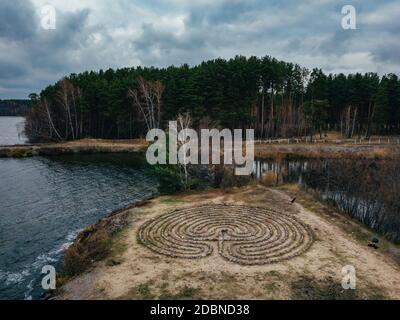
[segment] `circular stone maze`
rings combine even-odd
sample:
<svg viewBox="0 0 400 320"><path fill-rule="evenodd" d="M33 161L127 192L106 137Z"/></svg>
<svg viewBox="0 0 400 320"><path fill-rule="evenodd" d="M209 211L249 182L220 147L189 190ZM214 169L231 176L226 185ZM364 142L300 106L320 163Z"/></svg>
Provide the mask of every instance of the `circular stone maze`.
<svg viewBox="0 0 400 320"><path fill-rule="evenodd" d="M216 252L229 261L244 265L260 265L274 263L289 259L297 256L309 249L313 242L314 237L311 229L291 215L260 207L219 204L210 204L175 210L148 221L141 226L138 232L138 242L157 253L172 257L193 259L206 257Z"/></svg>

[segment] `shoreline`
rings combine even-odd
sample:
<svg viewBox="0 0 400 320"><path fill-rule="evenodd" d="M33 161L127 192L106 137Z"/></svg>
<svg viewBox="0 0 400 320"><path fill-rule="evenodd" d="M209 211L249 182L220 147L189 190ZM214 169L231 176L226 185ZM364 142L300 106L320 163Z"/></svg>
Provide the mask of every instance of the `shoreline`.
<svg viewBox="0 0 400 320"><path fill-rule="evenodd" d="M82 243L87 239L98 232L106 231L112 237L129 224L128 218L130 211L136 208L144 206L154 199L160 196L157 192L148 197L118 209L117 209L103 217L93 224L87 225L80 231L72 241L71 245L64 251L61 258L58 262L63 266L65 254L72 246ZM56 291L45 292L39 300L49 300L57 298L57 293L59 289L54 290ZM62 275L61 280L62 286L80 275L79 273L77 275L70 277ZM94 264L100 260L91 260L89 265L86 266L85 272L92 269ZM57 272L57 282L60 283L59 272Z"/></svg>
<svg viewBox="0 0 400 320"><path fill-rule="evenodd" d="M37 156L47 156L69 154L84 154L107 153L138 153L145 152L147 148L147 144L141 140L109 140L87 139L82 140L58 143L30 144L26 145L0 146L0 158L23 158Z"/></svg>
<svg viewBox="0 0 400 320"><path fill-rule="evenodd" d="M333 143L319 143L311 144L297 143L280 144L256 143L254 147L255 158L262 159L285 159L289 160L304 159L339 159L337 158L352 159L381 160L391 160L400 158L400 145L370 144L354 144L348 143L338 144ZM121 153L141 153L146 152L148 144L145 140L138 139L132 140L113 140L91 139L82 140L58 143L34 144L7 146L0 146L0 158L21 158L37 156L45 156L69 154Z"/></svg>
<svg viewBox="0 0 400 320"><path fill-rule="evenodd" d="M364 284L361 292L363 300L375 294L397 299L400 292L393 292L388 285L381 286L380 281L374 281L367 272L369 267L379 267L375 264L380 264L393 274L393 268L398 269L399 265L393 261L388 249L382 249L379 253L370 250L363 241L353 234L355 229L360 230L372 238L373 232L353 219L345 216L326 206L323 202L315 200L312 195L293 189L290 185L277 188L267 188L259 185L227 190L215 189L193 193L180 193L170 196L155 195L150 198L113 212L87 228L78 235L73 244L65 253L77 246L83 248L94 244L89 241L105 232L111 236L107 241L112 244L106 254L92 260L84 269L72 276L57 279L57 290L48 295L43 299L107 299L111 298L138 299L148 299L148 296L141 296L143 287L148 286L162 297L164 288L166 272L175 265L172 272L179 283L186 283L185 273L192 272L195 280L189 277L189 287L201 288L198 298L220 298L218 293L203 287L204 277L217 277L216 273L221 272L223 279L217 278L217 282L228 281L231 286L233 279L227 272L232 269L233 274L239 274L256 289L258 295L259 289L252 279L265 271L268 279L271 275L275 284L281 282L285 292L268 292L273 297L287 299L291 297L286 290L290 290L292 281L296 282L308 269L300 270L288 281L285 276L276 275L291 270L285 266L300 267L299 260L309 261L311 269L319 270L317 257L321 254L336 264L340 265L347 262L347 258L336 252L336 245L347 252L346 256L361 249L368 260L368 265L361 273ZM212 261L218 257L213 256L204 264L201 258L188 261L161 256L149 252L136 238L137 228L145 222L167 212L172 212L178 209L206 203L228 203L254 206L254 200L263 204L267 199L267 206L278 206L280 210L288 210L309 224L316 233L316 240L310 252L291 261L263 266L237 266L230 262ZM325 277L331 272L329 268L317 272L317 284L323 286ZM169 282L171 294L179 298L179 286L173 282ZM361 269L364 263L357 256L353 256L353 263ZM299 204L291 205L289 197L297 196ZM251 288L245 294L246 298L254 299ZM112 273L122 271L117 280L113 280ZM150 270L146 268L157 262L162 264ZM109 282L113 284L110 289L102 284ZM226 292L226 298L237 299ZM222 272L213 264L222 265ZM235 286L241 286L241 281L235 281ZM133 289L123 295L130 285ZM388 242L382 239L386 247ZM326 247L333 247L326 252ZM136 267L131 271L131 265ZM148 262L141 262L146 258ZM385 277L384 273L378 277ZM339 244L336 237L340 238Z"/></svg>

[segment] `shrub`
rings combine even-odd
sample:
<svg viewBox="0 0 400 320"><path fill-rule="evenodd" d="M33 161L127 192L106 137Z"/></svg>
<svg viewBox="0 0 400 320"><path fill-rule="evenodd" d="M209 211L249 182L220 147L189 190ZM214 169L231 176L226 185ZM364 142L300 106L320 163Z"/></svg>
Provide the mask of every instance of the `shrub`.
<svg viewBox="0 0 400 320"><path fill-rule="evenodd" d="M77 275L85 271L90 266L92 262L101 260L107 256L110 250L110 242L111 244L110 236L105 230L101 229L97 230L90 227L81 233L81 237L70 247L67 250L64 255L63 275L70 277Z"/></svg>
<svg viewBox="0 0 400 320"><path fill-rule="evenodd" d="M167 165L156 165L149 170L150 174L156 176L159 181L159 188L160 193L165 194L173 194L179 191L183 190L184 187L182 183L180 174L176 166Z"/></svg>
<svg viewBox="0 0 400 320"><path fill-rule="evenodd" d="M262 184L263 184L267 186L272 186L276 185L278 180L277 173L276 173L272 171L268 171L262 175L261 180Z"/></svg>
<svg viewBox="0 0 400 320"><path fill-rule="evenodd" d="M241 187L246 185L252 182L253 178L254 177L250 175L248 176L241 176L235 175L234 168L232 167L222 166L222 169L218 169L218 173L216 174L221 175L215 179L216 183L216 187L225 188L237 187Z"/></svg>

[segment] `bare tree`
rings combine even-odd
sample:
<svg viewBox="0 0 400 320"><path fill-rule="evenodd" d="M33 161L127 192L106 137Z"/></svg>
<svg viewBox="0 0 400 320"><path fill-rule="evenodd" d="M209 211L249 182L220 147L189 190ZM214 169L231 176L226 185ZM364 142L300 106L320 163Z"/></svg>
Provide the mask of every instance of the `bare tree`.
<svg viewBox="0 0 400 320"><path fill-rule="evenodd" d="M181 173L182 179L182 183L185 189L189 188L188 187L189 178L188 165L186 162L187 156L187 152L185 148L185 142L187 141L182 141L178 138L178 149L183 148L184 159L184 163L180 163L180 161L178 161L178 166ZM177 117L177 127L178 133L182 131L190 128L192 121L191 117L188 111L184 114L179 114Z"/></svg>
<svg viewBox="0 0 400 320"><path fill-rule="evenodd" d="M47 99L45 98L43 98L40 103L42 107L46 112L47 117L49 126L49 134L52 139L53 137L53 132L55 133L56 137L60 140L62 140L61 136L56 128L52 119L52 118L48 104Z"/></svg>
<svg viewBox="0 0 400 320"><path fill-rule="evenodd" d="M357 117L358 108L353 106L349 105L345 110L341 117L343 119L344 118L344 126L345 126L344 130L342 130L341 128L342 133L344 131L344 136L347 138L352 138L354 134L356 121ZM343 121L342 119L342 123L343 123Z"/></svg>
<svg viewBox="0 0 400 320"><path fill-rule="evenodd" d="M36 107L29 110L25 118L25 122L24 131L25 135L28 137L30 141L34 141L43 139L45 140L50 139L51 131L44 127L47 122L48 124L48 118L45 110L39 102Z"/></svg>
<svg viewBox="0 0 400 320"><path fill-rule="evenodd" d="M77 111L77 101L81 95L79 88L75 88L73 84L67 79L63 79L60 83L60 87L56 94L56 96L59 102L63 107L66 114L65 129L65 138L68 139L69 135L69 130L70 128L72 139L74 140L80 138L80 132L82 132L82 128L79 128L79 123Z"/></svg>
<svg viewBox="0 0 400 320"><path fill-rule="evenodd" d="M55 139L62 140L55 128L51 113L48 104L47 100L44 98L37 102L36 106L30 110L27 114L25 118L25 123L23 131L26 136L28 136L31 141L38 141L43 140L47 141Z"/></svg>
<svg viewBox="0 0 400 320"><path fill-rule="evenodd" d="M155 128L159 128L160 124L161 116L161 100L165 87L160 81L149 81L145 80L141 75L137 78L138 89L128 89L128 96L132 98L134 106L138 108L143 117L146 124L147 129L150 130Z"/></svg>

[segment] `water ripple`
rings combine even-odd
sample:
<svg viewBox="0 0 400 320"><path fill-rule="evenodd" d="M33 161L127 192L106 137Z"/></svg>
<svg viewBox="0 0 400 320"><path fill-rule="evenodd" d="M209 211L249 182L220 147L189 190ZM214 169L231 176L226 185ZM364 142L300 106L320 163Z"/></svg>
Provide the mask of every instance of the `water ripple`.
<svg viewBox="0 0 400 320"><path fill-rule="evenodd" d="M0 159L0 240L0 299L27 299L40 297L42 292L40 287L42 266L49 264L59 265L59 260L63 252L71 243L81 229L90 224L94 223L109 213L134 202L148 197L157 192L157 187L154 180L146 176L132 155L73 155L61 157L18 159Z"/></svg>

